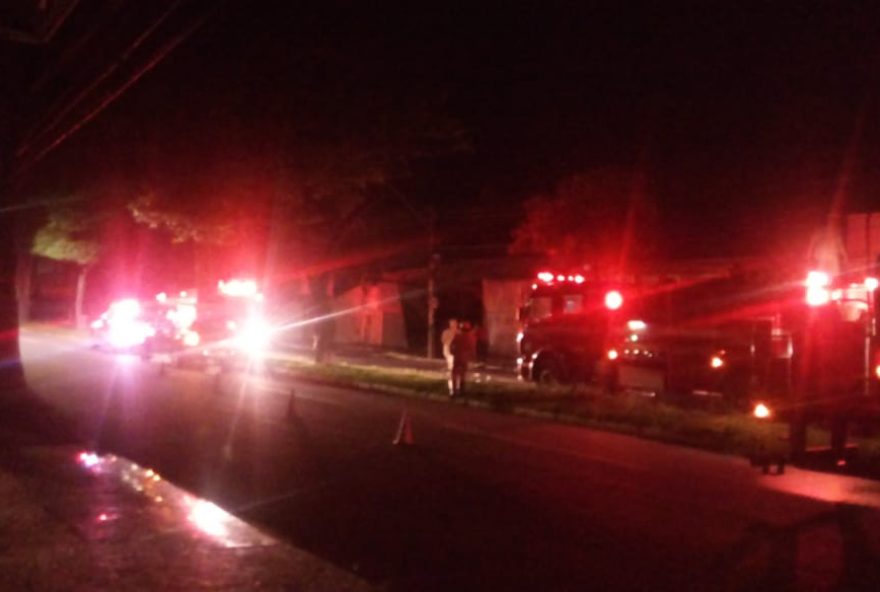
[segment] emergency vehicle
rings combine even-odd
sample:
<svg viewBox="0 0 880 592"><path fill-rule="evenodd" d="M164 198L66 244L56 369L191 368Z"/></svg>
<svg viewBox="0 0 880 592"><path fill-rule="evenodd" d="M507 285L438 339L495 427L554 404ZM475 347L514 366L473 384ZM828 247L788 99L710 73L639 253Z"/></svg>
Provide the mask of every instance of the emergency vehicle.
<svg viewBox="0 0 880 592"><path fill-rule="evenodd" d="M631 296L625 320L613 329L606 354L612 369L613 384L616 388L657 394L719 397L734 405L745 406L754 393L779 392L788 390L791 368L791 332L785 321L788 307L796 300L796 289L791 281L764 273L734 271L714 276L645 285Z"/></svg>
<svg viewBox="0 0 880 592"><path fill-rule="evenodd" d="M584 275L540 272L520 313L521 329L518 338L520 378L549 383L594 380L614 391L633 391L660 397L693 396L717 396L736 406L752 410L757 419L777 417L789 421L792 457L805 452L807 427L818 422L830 430L834 453L841 455L850 425L858 421L871 429L880 416L880 356L876 341L876 293L879 281L858 271L835 274L817 270L789 278L778 269L769 273L734 272L684 281L631 283L594 281Z"/></svg>
<svg viewBox="0 0 880 592"><path fill-rule="evenodd" d="M218 282L216 289L183 291L173 294L163 292L148 300L125 298L112 303L106 312L92 323L92 335L96 346L106 349L139 353L146 358L169 362L179 366L192 365L217 365L227 368L246 363L262 355L270 344L271 333L263 313L263 296L254 280L232 279Z"/></svg>
<svg viewBox="0 0 880 592"><path fill-rule="evenodd" d="M125 298L113 302L105 312L90 324L90 333L93 346L97 348L115 351L140 351L146 342L155 336L156 329L164 315L161 306L153 303L143 304L136 298Z"/></svg>
<svg viewBox="0 0 880 592"><path fill-rule="evenodd" d="M546 384L562 383L593 380L603 373L605 357L611 332L625 313L624 290L617 284L602 283L590 280L580 273L567 274L545 271L538 273L525 304L519 311L521 329L517 337L518 357L517 362L520 378Z"/></svg>
<svg viewBox="0 0 880 592"><path fill-rule="evenodd" d="M810 424L821 424L828 428L831 436L831 450L837 458L842 458L849 430L853 424L859 424L867 431L875 430L880 413L880 361L878 357L876 322L876 292L880 283L876 277L866 276L862 270L835 274L821 270L815 270L808 273L803 283L801 305L787 321L792 330L792 387L785 397L779 397L755 408L755 417L767 417L774 413L789 421L791 455L796 458L807 450L807 429Z"/></svg>
<svg viewBox="0 0 880 592"><path fill-rule="evenodd" d="M157 299L165 304L167 322L146 341L145 348L152 355L171 358L175 365L218 365L224 368L245 364L257 357L261 356L270 345L271 333L263 312L263 296L254 280L231 279L219 281L216 290L191 290L180 292L178 296L170 297L164 293L157 295Z"/></svg>

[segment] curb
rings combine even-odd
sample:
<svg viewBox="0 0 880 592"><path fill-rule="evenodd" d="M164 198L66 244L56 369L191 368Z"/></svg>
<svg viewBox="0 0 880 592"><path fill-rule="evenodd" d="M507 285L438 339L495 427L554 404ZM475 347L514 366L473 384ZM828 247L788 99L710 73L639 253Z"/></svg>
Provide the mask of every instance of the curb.
<svg viewBox="0 0 880 592"><path fill-rule="evenodd" d="M450 400L448 396L401 387L356 381L350 382L305 376L294 370L286 368L278 373L303 382L323 386L349 389L389 396L405 397L434 402L481 409L497 413L516 416L558 424L595 430L638 438L642 440L683 447L708 453L739 457L748 459L750 453L746 451L730 451L708 446L701 446L671 434L667 438L659 434L652 436L638 427L625 424L607 424L576 415L554 411L547 411L520 405L512 405L508 407L500 407L484 400L470 399L462 399Z"/></svg>
<svg viewBox="0 0 880 592"><path fill-rule="evenodd" d="M451 399L445 395L393 386L355 381L351 382L326 379L302 375L295 370L286 369L280 373L296 380L310 384L329 387L354 389L359 391L385 395L412 398L451 405L481 409L507 415L511 415L546 421L558 424L597 429L602 431L639 437L637 429L615 428L616 427L598 423L577 415L536 409L520 405L515 405L508 407L500 407L484 400L474 399ZM657 438L644 438L652 441L668 443L670 441ZM690 446L692 448L716 452L710 448Z"/></svg>

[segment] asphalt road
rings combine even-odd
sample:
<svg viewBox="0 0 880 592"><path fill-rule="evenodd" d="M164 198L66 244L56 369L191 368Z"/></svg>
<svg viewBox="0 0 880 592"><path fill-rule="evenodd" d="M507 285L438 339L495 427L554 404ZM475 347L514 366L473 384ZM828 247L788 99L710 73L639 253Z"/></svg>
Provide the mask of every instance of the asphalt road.
<svg viewBox="0 0 880 592"><path fill-rule="evenodd" d="M216 390L214 379L196 371L174 370L160 377L157 367L134 358L92 351L68 336L30 332L21 337L27 372L33 390L76 419L83 435L99 448L121 453L301 547L393 590L880 590L880 483L792 469L782 476L762 476L743 460L611 434L443 404L406 400L342 389L296 384L296 420L286 419L291 384L227 376ZM410 413L416 445L410 448L392 447L391 441L404 407Z"/></svg>

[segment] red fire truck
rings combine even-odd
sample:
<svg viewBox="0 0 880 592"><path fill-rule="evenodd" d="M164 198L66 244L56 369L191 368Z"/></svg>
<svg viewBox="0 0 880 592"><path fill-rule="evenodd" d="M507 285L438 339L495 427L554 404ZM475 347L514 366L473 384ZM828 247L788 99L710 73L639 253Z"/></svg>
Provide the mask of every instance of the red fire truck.
<svg viewBox="0 0 880 592"><path fill-rule="evenodd" d="M520 310L521 330L518 335L518 367L521 378L547 384L595 380L604 373L606 354L613 329L626 314L625 299L621 286L614 283L592 281L579 273L567 274L544 271L538 273L526 303Z"/></svg>
<svg viewBox="0 0 880 592"><path fill-rule="evenodd" d="M263 314L263 297L254 280L233 279L219 282L216 290L184 291L172 297L164 293L157 295L157 300L163 303L167 312L162 325L157 328L144 345L148 353L161 358L169 358L177 365L218 365L226 367L242 363L261 355L269 345L271 333Z"/></svg>
<svg viewBox="0 0 880 592"><path fill-rule="evenodd" d="M792 371L792 388L786 398L779 398L766 406L766 413L756 408L757 417L775 412L789 420L791 452L795 458L805 453L807 443L807 427L818 422L828 428L831 436L831 449L836 457L842 457L850 426L859 422L865 429L872 429L880 413L880 360L877 356L875 296L879 280L862 272L834 274L818 270L807 273L800 305L787 320L792 329L793 360Z"/></svg>
<svg viewBox="0 0 880 592"><path fill-rule="evenodd" d="M716 396L742 408L752 408L757 417L781 416L791 424L791 447L794 457L806 450L806 426L819 422L831 429L833 450L842 451L850 423L880 416L880 356L875 352L877 279L856 273L829 274L818 270L788 278L777 272L734 272L687 280L632 283L595 281L582 275L548 272L539 273L520 312L519 369L521 378L546 383L593 380L613 390L628 390L660 397Z"/></svg>

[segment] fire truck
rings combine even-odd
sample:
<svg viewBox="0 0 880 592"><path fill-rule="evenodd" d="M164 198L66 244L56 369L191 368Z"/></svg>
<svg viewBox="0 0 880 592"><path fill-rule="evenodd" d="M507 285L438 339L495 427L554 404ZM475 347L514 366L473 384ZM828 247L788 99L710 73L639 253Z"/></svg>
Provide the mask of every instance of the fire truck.
<svg viewBox="0 0 880 592"><path fill-rule="evenodd" d="M875 297L879 282L876 277L865 275L863 270L833 274L819 269L807 273L799 307L792 310L787 322L792 328L792 388L786 397L780 397L765 406L763 411L755 408L756 416L769 416L774 410L789 422L791 455L796 459L807 451L807 429L810 424L821 424L830 431L830 448L836 458L843 458L848 434L853 424L860 424L864 430L874 430L880 413L880 358L878 358Z"/></svg>
<svg viewBox="0 0 880 592"><path fill-rule="evenodd" d="M543 271L538 273L525 304L519 311L521 329L517 337L518 355L517 362L520 378L544 384L567 383L598 379L606 370L604 363L612 330L625 314L625 299L619 284L589 280L580 273L567 274Z"/></svg>
<svg viewBox="0 0 880 592"><path fill-rule="evenodd" d="M272 334L263 314L263 296L254 280L231 279L219 281L216 290L186 290L175 296L159 293L156 298L166 309L163 323L157 326L145 344L146 354L164 361L173 361L176 366L196 366L217 365L224 369L245 364L262 355L270 344Z"/></svg>
<svg viewBox="0 0 880 592"><path fill-rule="evenodd" d="M91 323L90 332L93 348L121 352L133 352L140 351L146 342L155 336L156 328L164 317L164 308L156 303L143 304L137 298L124 298L113 302L105 312Z"/></svg>
<svg viewBox="0 0 880 592"><path fill-rule="evenodd" d="M756 393L788 391L792 360L791 334L787 319L787 309L797 298L794 282L762 272L733 271L692 279L662 282L642 286L632 294L627 319L612 329L606 354L613 367L613 382L616 388L641 391L653 394L717 397L735 406L745 406Z"/></svg>
<svg viewBox="0 0 880 592"><path fill-rule="evenodd" d="M764 272L730 272L687 280L627 282L597 281L580 274L541 272L535 278L524 306L520 310L521 331L518 335L518 365L521 378L542 383L594 381L613 391L630 391L663 398L716 397L740 408L752 410L757 418L778 417L789 422L791 451L794 457L805 453L807 425L820 423L831 431L832 449L841 455L851 423L875 422L880 415L880 358L876 342L876 278L855 272L834 274L820 270L788 275L778 269Z"/></svg>
<svg viewBox="0 0 880 592"><path fill-rule="evenodd" d="M220 366L224 369L243 365L263 356L271 341L271 330L265 319L263 309L263 296L254 280L233 279L220 281L215 289L187 290L171 294L163 292L150 299L124 298L113 302L103 314L91 324L92 346L109 351L137 353L146 359L170 362L177 366Z"/></svg>

